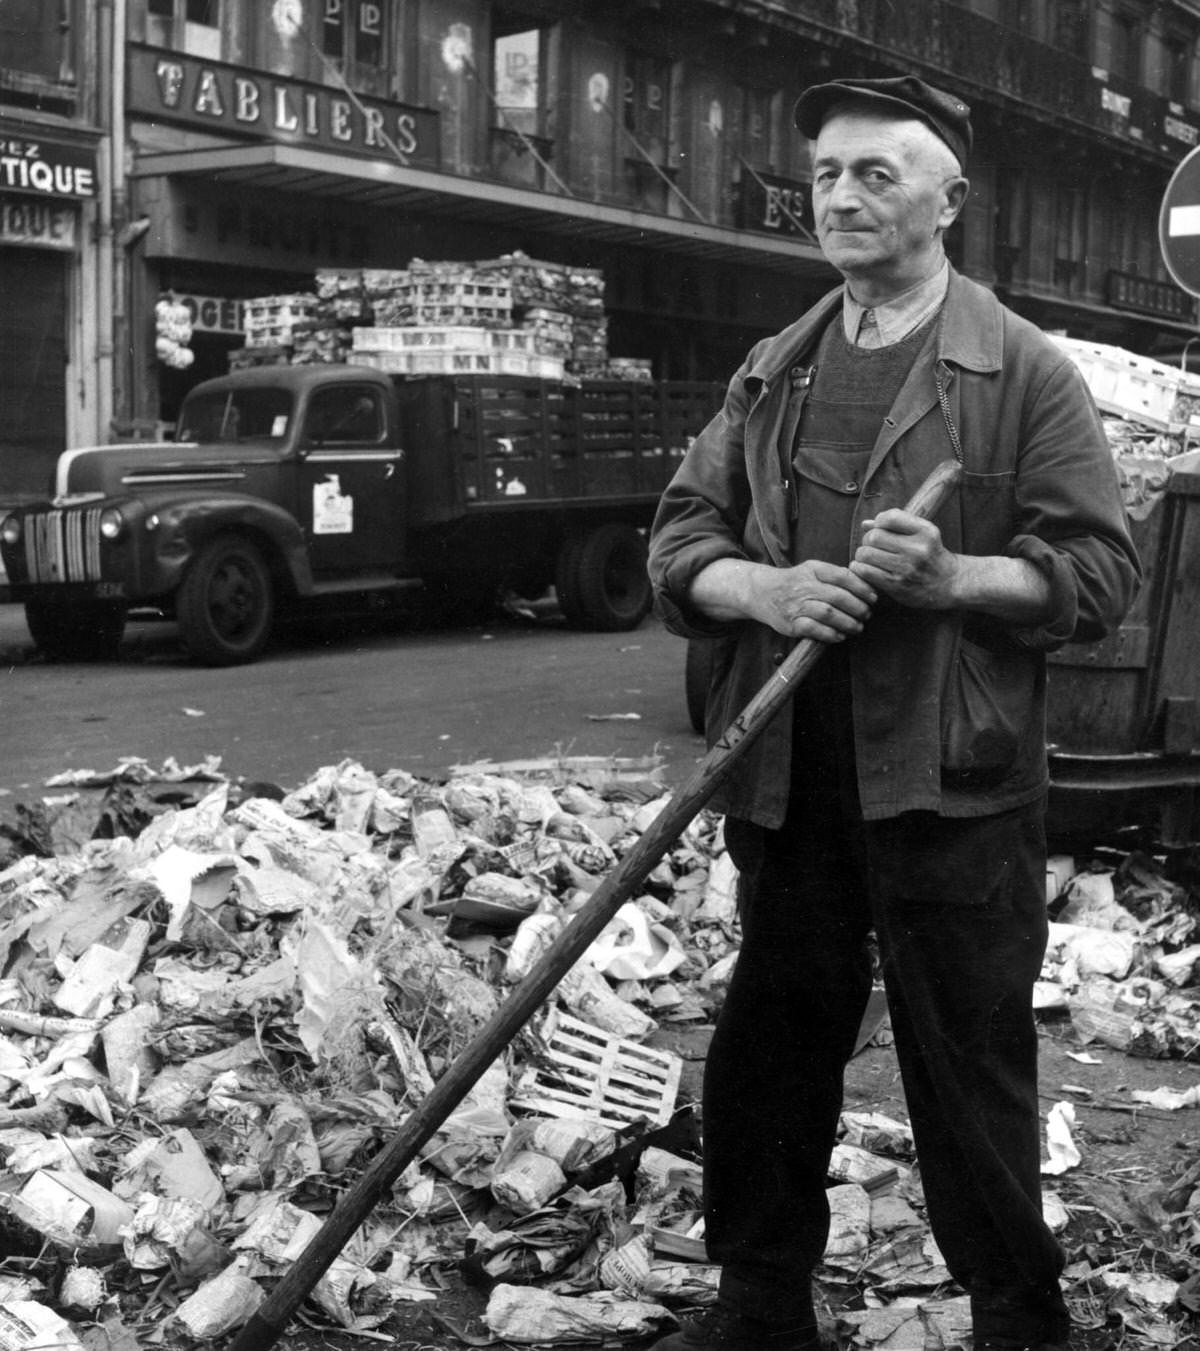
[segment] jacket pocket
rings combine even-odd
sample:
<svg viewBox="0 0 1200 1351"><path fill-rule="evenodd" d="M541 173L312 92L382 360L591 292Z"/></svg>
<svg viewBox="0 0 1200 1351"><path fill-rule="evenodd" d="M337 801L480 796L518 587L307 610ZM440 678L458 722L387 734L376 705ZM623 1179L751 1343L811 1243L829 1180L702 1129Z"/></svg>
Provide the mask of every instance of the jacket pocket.
<svg viewBox="0 0 1200 1351"><path fill-rule="evenodd" d="M1000 783L1017 763L1035 705L1035 668L1027 655L1018 651L997 651L960 636L956 660L952 665L943 699L941 723L942 779L962 787L987 787Z"/></svg>

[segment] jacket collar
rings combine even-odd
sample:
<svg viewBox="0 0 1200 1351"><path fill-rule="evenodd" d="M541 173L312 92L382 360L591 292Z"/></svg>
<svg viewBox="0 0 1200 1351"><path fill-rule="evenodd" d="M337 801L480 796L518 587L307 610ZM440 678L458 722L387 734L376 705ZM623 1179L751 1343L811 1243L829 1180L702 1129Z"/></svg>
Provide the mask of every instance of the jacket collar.
<svg viewBox="0 0 1200 1351"><path fill-rule="evenodd" d="M952 266L939 332L937 358L942 361L979 372L998 370L1003 362L1002 313L1000 304L990 291L960 274ZM799 320L758 346L744 380L753 395L765 385L769 386L792 367L806 358L817 338L843 302L844 288L840 286L824 296Z"/></svg>

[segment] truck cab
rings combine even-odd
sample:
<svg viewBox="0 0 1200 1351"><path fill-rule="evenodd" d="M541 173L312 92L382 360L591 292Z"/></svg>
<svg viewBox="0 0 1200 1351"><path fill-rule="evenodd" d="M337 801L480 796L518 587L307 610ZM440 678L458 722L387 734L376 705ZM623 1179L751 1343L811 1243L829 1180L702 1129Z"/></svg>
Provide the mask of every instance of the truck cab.
<svg viewBox="0 0 1200 1351"><path fill-rule="evenodd" d="M266 643L278 603L331 591L397 585L404 544L404 475L394 390L388 377L364 368L283 366L237 372L196 386L183 403L174 442L100 446L67 451L58 460L52 500L11 513L0 526L0 544L14 599L22 601L37 646L55 656L100 655L116 648L130 606L158 609L178 619L184 643L195 658L210 664L231 664L255 658Z"/></svg>

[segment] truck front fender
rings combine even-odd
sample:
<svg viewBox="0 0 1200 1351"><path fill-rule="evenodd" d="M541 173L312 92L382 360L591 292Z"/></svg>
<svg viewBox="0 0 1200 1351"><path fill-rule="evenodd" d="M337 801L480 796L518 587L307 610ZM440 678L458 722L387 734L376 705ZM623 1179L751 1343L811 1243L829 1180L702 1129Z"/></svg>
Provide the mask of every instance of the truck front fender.
<svg viewBox="0 0 1200 1351"><path fill-rule="evenodd" d="M230 493L187 498L146 495L139 500L142 517L140 528L153 543L145 561L153 575L142 577L142 590L147 594L169 594L176 590L188 566L204 543L219 533L234 532L260 540L268 556L278 560L289 584L300 597L313 593L313 582L304 534L297 520L284 508L259 498Z"/></svg>

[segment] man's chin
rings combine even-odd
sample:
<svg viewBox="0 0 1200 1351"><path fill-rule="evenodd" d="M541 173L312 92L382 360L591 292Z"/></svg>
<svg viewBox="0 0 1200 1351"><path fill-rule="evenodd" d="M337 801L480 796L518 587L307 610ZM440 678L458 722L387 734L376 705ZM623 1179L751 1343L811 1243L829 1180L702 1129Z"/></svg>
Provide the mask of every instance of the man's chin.
<svg viewBox="0 0 1200 1351"><path fill-rule="evenodd" d="M852 276L858 273L871 272L878 262L878 258L869 247L837 246L826 243L822 248L828 262L836 269L846 275Z"/></svg>

